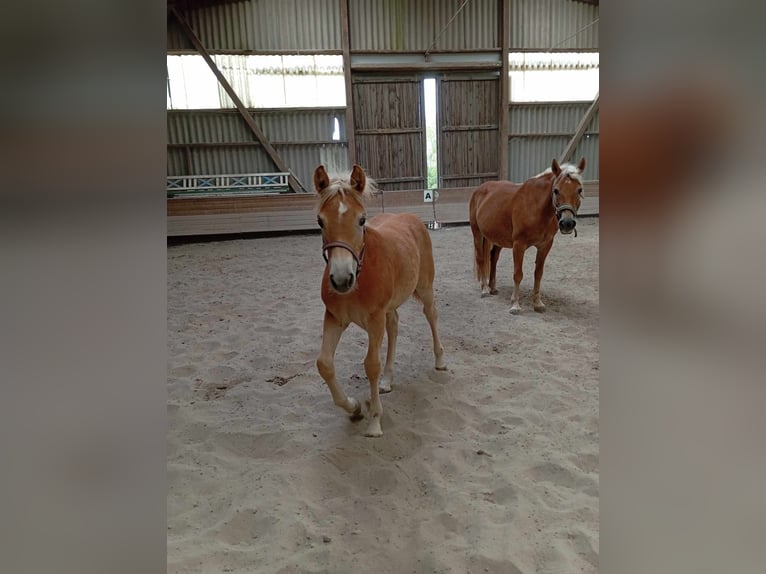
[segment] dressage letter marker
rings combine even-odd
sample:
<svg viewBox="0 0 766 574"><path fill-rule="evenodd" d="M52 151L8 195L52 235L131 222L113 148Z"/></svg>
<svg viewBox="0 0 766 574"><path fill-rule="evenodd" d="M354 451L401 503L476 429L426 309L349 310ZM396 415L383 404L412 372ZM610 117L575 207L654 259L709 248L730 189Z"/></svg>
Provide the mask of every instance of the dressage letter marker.
<svg viewBox="0 0 766 574"><path fill-rule="evenodd" d="M424 190L424 197L423 201L426 202L433 202L433 194L434 194L433 190Z"/></svg>

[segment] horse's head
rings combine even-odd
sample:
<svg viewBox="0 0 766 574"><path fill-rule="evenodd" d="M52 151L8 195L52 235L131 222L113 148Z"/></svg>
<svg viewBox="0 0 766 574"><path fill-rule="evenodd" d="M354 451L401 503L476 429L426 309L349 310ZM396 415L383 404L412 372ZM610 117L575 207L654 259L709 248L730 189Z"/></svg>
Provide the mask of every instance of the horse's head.
<svg viewBox="0 0 766 574"><path fill-rule="evenodd" d="M552 202L556 212L559 229L563 234L570 234L575 230L577 213L581 203L583 188L582 173L586 164L584 156L577 165L567 164L560 165L554 157L550 170L554 176L552 187Z"/></svg>
<svg viewBox="0 0 766 574"><path fill-rule="evenodd" d="M323 248L323 255L329 266L329 279L332 289L339 293L349 292L354 286L363 264L366 215L363 201L370 192L371 183L360 166L354 165L350 175L346 177L330 177L321 164L314 172L314 185L319 198L317 221L322 230Z"/></svg>

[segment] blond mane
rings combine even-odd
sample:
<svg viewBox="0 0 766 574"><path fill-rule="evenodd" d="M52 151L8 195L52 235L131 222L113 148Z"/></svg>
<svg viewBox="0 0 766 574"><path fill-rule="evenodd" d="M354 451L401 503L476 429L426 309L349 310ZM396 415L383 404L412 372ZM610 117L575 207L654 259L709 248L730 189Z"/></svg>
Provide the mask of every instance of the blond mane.
<svg viewBox="0 0 766 574"><path fill-rule="evenodd" d="M358 197L357 193L351 191L350 183L351 171L343 172L334 171L330 172L328 170L329 185L319 193L319 202L318 209L320 209L332 198L340 194L342 199L348 196ZM362 204L372 197L377 194L378 190L376 182L368 176L366 176L366 183L361 195L361 202Z"/></svg>
<svg viewBox="0 0 766 574"><path fill-rule="evenodd" d="M583 180L581 174L581 173L576 165L569 163L564 163L560 165L562 174L567 175L582 184ZM552 167L548 167L546 170L536 175L535 177L540 177L544 175L552 173Z"/></svg>

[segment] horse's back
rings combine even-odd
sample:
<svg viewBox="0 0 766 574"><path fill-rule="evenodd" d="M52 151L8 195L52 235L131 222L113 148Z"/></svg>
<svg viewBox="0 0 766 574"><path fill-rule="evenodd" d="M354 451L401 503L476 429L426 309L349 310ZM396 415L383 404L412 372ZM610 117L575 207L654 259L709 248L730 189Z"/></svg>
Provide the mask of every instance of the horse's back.
<svg viewBox="0 0 766 574"><path fill-rule="evenodd" d="M409 238L419 242L425 242L430 249L430 237L424 224L420 218L414 214L410 213L382 213L377 215L368 221L367 225L376 229L384 235L394 239L398 238L402 240Z"/></svg>
<svg viewBox="0 0 766 574"><path fill-rule="evenodd" d="M425 225L417 215L410 213L381 213L368 221L367 225L375 229L384 238L386 247L398 261L397 268L402 271L410 265L417 265L417 269L412 270L418 277L416 283L420 285L432 282L434 275L434 263L431 238Z"/></svg>
<svg viewBox="0 0 766 574"><path fill-rule="evenodd" d="M474 233L478 232L499 244L508 244L510 239L509 235L512 229L511 220L511 215L521 184L502 180L486 182L481 185L472 193L469 204L469 220Z"/></svg>

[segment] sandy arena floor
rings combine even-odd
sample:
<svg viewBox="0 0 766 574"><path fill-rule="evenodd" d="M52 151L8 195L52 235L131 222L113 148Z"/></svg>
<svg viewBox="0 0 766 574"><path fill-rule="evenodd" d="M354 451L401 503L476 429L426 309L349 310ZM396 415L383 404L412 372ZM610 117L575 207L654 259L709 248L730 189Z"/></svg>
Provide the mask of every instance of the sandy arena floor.
<svg viewBox="0 0 766 574"><path fill-rule="evenodd" d="M434 371L429 328L416 301L402 305L393 392L383 396L383 438L364 438L366 421L353 423L335 406L314 365L321 342L323 309L318 290L323 265L318 234L168 246L168 296L169 370L168 393L168 573L309 573L593 573L598 571L599 431L598 419L599 219L586 217L578 222L579 237L558 236L547 262L541 292L548 311L535 314L530 303L535 249L526 252L521 315L509 314L513 257L504 249L498 267L498 295L482 299L474 277L471 232L467 226L431 231L436 265L435 291L448 372ZM370 394L362 362L367 349L366 333L352 325L343 336L336 357L337 378L352 397L362 400Z"/></svg>

